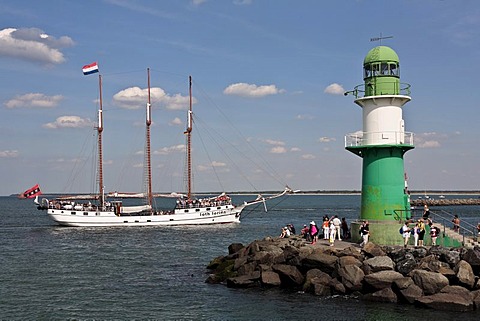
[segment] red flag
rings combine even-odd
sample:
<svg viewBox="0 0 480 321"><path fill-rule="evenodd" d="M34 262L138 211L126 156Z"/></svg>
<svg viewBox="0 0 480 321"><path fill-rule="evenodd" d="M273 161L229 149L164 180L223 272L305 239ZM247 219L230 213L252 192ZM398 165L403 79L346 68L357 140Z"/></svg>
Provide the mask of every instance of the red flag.
<svg viewBox="0 0 480 321"><path fill-rule="evenodd" d="M42 193L40 189L38 184L36 184L36 185L27 190L22 194L23 196L23 198L33 198L38 195L41 195Z"/></svg>

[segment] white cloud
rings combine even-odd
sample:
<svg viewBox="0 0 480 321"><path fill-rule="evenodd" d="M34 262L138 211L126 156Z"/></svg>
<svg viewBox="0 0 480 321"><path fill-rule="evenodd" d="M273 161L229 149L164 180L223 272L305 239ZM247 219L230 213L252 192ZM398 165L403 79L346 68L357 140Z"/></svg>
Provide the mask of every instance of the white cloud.
<svg viewBox="0 0 480 321"><path fill-rule="evenodd" d="M254 84L240 83L235 83L237 84L232 84L228 86L228 87L224 89L224 94L229 95L235 95L244 97L255 98L262 97L270 95L273 95L285 92L284 90L278 88L274 85L266 85L258 86Z"/></svg>
<svg viewBox="0 0 480 321"><path fill-rule="evenodd" d="M325 88L324 93L335 95L343 95L345 91L341 84L333 83Z"/></svg>
<svg viewBox="0 0 480 321"><path fill-rule="evenodd" d="M312 154L305 154L301 156L302 159L311 160L317 158Z"/></svg>
<svg viewBox="0 0 480 321"><path fill-rule="evenodd" d="M297 152L301 151L301 149L297 147L293 147L289 150L292 152Z"/></svg>
<svg viewBox="0 0 480 321"><path fill-rule="evenodd" d="M36 107L49 108L57 106L59 102L64 98L60 95L49 96L39 93L28 93L30 94L18 95L14 97L16 98L11 99L4 103L7 108L28 107Z"/></svg>
<svg viewBox="0 0 480 321"><path fill-rule="evenodd" d="M176 117L168 123L170 124L168 125L175 126L179 126L183 124L182 120L180 118Z"/></svg>
<svg viewBox="0 0 480 321"><path fill-rule="evenodd" d="M415 145L416 147L421 148L436 148L441 146L440 142L439 142L435 140L426 140L428 141L423 141Z"/></svg>
<svg viewBox="0 0 480 321"><path fill-rule="evenodd" d="M128 109L135 109L144 108L148 98L148 88L142 89L138 87L129 87L117 93L113 96L113 100L121 107ZM158 104L170 110L176 110L187 109L189 105L189 97L180 94L170 95L165 92L162 88L156 87L150 89L152 105ZM196 103L196 99L192 98L192 103Z"/></svg>
<svg viewBox="0 0 480 321"><path fill-rule="evenodd" d="M18 150L3 150L5 151L0 151L0 158L15 158L19 156L19 154Z"/></svg>
<svg viewBox="0 0 480 321"><path fill-rule="evenodd" d="M44 124L42 127L50 129L67 128L77 128L92 127L95 125L94 124L90 119L86 118L84 119L78 116L62 116L57 118L54 122Z"/></svg>
<svg viewBox="0 0 480 321"><path fill-rule="evenodd" d="M264 141L268 144L273 145L279 145L283 146L286 144L282 141L278 141L269 139L267 139Z"/></svg>
<svg viewBox="0 0 480 321"><path fill-rule="evenodd" d="M310 120L314 119L314 117L310 115L300 114L296 116L295 119L300 120Z"/></svg>
<svg viewBox="0 0 480 321"><path fill-rule="evenodd" d="M178 144L180 145L176 145L168 147L164 147L159 150L154 151L154 154L157 155L167 155L171 153L178 152L185 152L186 148L187 147L183 144Z"/></svg>
<svg viewBox="0 0 480 321"><path fill-rule="evenodd" d="M287 149L285 147L281 146L278 146L271 148L270 153L276 154L280 154L288 152L287 151Z"/></svg>
<svg viewBox="0 0 480 321"><path fill-rule="evenodd" d="M0 56L5 56L27 61L44 63L45 64L59 64L65 62L64 54L58 49L73 46L74 44L73 40L69 37L63 36L58 39L45 33L44 31L36 28L25 28L23 29L7 28L0 31Z"/></svg>
<svg viewBox="0 0 480 321"><path fill-rule="evenodd" d="M248 5L252 4L253 0L233 0L233 4L238 5Z"/></svg>
<svg viewBox="0 0 480 321"><path fill-rule="evenodd" d="M318 142L323 143L328 143L334 141L336 141L336 139L331 137L320 137L318 140Z"/></svg>
<svg viewBox="0 0 480 321"><path fill-rule="evenodd" d="M216 161L212 161L212 164L210 164L214 167L225 167L226 165L226 163Z"/></svg>
<svg viewBox="0 0 480 321"><path fill-rule="evenodd" d="M207 2L207 0L192 0L192 4L196 6L202 5L202 4Z"/></svg>
<svg viewBox="0 0 480 321"><path fill-rule="evenodd" d="M441 146L440 140L442 140L446 138L446 134L439 134L435 132L425 132L427 133L422 133L415 136L415 138L414 143L416 147L421 148L437 148Z"/></svg>

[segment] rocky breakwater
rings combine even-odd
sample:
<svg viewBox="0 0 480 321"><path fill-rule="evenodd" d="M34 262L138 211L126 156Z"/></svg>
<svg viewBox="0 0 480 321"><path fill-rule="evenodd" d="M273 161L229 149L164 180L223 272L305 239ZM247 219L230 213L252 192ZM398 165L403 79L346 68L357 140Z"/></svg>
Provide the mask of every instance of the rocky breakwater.
<svg viewBox="0 0 480 321"><path fill-rule="evenodd" d="M228 248L228 255L214 258L207 267L211 273L205 282L209 283L221 283L231 287L245 288L252 287L276 287L287 288L293 291L304 291L318 296L343 295L350 295L371 301L414 304L419 306L452 311L480 311L480 246L473 249L456 248L452 249L436 246L430 248L422 247L405 248L397 246L380 246L370 243L361 249L355 244L348 244L342 247L330 247L323 244L310 245L298 236L286 239L268 237L262 240L256 240L246 246L238 243L231 244Z"/></svg>

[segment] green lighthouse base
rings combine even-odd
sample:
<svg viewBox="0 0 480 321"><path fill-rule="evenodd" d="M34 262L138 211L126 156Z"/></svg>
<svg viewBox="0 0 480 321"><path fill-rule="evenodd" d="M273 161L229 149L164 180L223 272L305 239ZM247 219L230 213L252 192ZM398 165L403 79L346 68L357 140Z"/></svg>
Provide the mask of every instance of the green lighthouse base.
<svg viewBox="0 0 480 321"><path fill-rule="evenodd" d="M404 243L402 236L399 231L403 224L398 221L369 221L369 226L370 234L369 241L379 245L403 245ZM362 243L362 237L359 232L362 221L351 222L351 228L352 242L357 243Z"/></svg>

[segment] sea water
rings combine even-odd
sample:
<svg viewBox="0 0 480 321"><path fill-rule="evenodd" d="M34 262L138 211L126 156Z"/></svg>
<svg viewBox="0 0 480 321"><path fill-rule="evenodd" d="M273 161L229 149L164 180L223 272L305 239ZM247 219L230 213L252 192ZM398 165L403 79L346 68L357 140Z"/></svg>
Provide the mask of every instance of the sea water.
<svg viewBox="0 0 480 321"><path fill-rule="evenodd" d="M292 222L298 231L312 220L320 221L323 215L346 217L349 223L359 216L360 197L356 195L295 195L269 202L266 213L262 205L244 210L241 224L177 227L75 228L57 226L44 212L36 209L31 200L20 200L14 197L0 197L0 319L37 320L126 320L137 319L190 320L387 320L451 319L459 318L463 320L478 319L478 311L468 313L440 312L418 308L411 305L370 303L349 296L317 297L309 294L278 289L235 289L204 283L207 276L206 266L214 257L227 254L228 245L235 243L247 244L256 239L279 235L282 226ZM476 206L444 208L472 222L480 220L480 207ZM232 196L233 200L238 203L253 197L244 195ZM156 199L158 205L173 205L172 200Z"/></svg>

